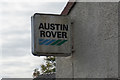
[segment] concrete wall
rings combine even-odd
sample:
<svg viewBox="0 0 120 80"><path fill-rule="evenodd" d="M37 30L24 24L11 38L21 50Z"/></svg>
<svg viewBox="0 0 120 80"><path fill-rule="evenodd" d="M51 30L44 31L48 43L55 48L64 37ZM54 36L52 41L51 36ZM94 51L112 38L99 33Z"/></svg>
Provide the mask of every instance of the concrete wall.
<svg viewBox="0 0 120 80"><path fill-rule="evenodd" d="M75 4L68 16L70 16L73 22L72 26L73 28L73 43L75 51L71 56L67 57L58 57L56 58L57 62L57 70L56 77L59 78L118 78L118 3L102 2L86 2L88 3L83 2L79 2Z"/></svg>

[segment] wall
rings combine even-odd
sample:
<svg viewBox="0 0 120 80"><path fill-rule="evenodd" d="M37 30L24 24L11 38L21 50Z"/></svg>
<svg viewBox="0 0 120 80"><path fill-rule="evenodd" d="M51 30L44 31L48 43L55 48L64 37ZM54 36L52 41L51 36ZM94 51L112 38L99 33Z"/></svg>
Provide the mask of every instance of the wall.
<svg viewBox="0 0 120 80"><path fill-rule="evenodd" d="M58 57L56 58L57 64L57 70L56 77L59 78L118 78L118 3L116 2L112 3L108 2L86 2L88 3L82 2L77 2L73 8L72 9L68 16L70 16L73 22L72 26L73 28L73 43L75 52L70 56L68 57Z"/></svg>

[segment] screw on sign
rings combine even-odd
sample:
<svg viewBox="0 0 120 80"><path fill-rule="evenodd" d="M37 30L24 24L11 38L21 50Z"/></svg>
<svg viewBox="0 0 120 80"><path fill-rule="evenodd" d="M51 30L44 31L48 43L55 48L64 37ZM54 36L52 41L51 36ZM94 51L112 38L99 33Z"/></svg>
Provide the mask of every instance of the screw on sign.
<svg viewBox="0 0 120 80"><path fill-rule="evenodd" d="M39 14L37 13L33 15L31 19L32 19L32 30L31 28L32 32L32 51L33 55L40 56L50 56L48 55L55 56L67 56L71 54L71 24L69 16L63 16L55 15Z"/></svg>

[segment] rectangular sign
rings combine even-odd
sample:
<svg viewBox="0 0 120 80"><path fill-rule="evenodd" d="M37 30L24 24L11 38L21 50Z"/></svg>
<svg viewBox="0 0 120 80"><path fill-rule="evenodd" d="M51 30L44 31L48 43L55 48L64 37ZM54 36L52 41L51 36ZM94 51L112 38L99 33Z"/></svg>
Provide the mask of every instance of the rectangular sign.
<svg viewBox="0 0 120 80"><path fill-rule="evenodd" d="M69 56L71 53L72 46L71 45L71 24L69 16L52 15L42 14L36 13L35 15L34 13L34 17L33 15L31 20L32 26L32 51L33 55L38 56Z"/></svg>

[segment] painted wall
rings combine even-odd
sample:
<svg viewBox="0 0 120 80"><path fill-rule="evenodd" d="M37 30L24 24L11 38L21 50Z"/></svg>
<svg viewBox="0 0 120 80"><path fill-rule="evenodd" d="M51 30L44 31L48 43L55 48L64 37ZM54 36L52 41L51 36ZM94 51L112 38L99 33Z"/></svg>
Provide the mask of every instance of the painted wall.
<svg viewBox="0 0 120 80"><path fill-rule="evenodd" d="M73 43L75 52L70 56L68 57L58 57L56 58L57 62L57 70L56 77L59 78L118 78L118 3L108 2L90 2L84 3L86 2L79 2L75 4L68 16L70 16L73 22L72 26L73 30Z"/></svg>

